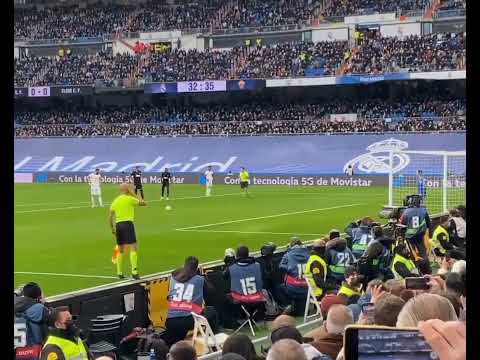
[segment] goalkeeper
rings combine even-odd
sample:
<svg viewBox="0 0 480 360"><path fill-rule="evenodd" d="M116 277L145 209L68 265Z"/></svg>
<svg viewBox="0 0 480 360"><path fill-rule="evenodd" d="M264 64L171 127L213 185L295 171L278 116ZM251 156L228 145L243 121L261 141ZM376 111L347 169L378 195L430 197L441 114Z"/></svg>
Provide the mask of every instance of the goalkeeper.
<svg viewBox="0 0 480 360"><path fill-rule="evenodd" d="M421 200L423 204L425 200L427 195L426 189L427 187L426 180L423 174L423 172L422 170L418 170L417 173L417 192L421 199Z"/></svg>
<svg viewBox="0 0 480 360"><path fill-rule="evenodd" d="M420 206L421 200L420 196L412 196L408 197L408 208L403 213L400 219L400 223L407 226L405 235L405 239L414 247L416 260L418 261L422 260L424 263L426 273L430 274L431 270L428 257L426 234L431 226L430 218L426 208Z"/></svg>

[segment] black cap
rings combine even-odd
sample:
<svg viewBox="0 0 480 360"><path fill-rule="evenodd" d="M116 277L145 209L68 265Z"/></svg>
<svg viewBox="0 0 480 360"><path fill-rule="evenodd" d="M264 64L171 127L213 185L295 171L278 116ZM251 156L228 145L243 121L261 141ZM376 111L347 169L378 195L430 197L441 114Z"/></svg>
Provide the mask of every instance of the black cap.
<svg viewBox="0 0 480 360"><path fill-rule="evenodd" d="M31 283L27 283L23 288L23 295L30 298L34 299L38 299L41 298L42 294L42 291L40 287L37 283L33 282L29 282Z"/></svg>

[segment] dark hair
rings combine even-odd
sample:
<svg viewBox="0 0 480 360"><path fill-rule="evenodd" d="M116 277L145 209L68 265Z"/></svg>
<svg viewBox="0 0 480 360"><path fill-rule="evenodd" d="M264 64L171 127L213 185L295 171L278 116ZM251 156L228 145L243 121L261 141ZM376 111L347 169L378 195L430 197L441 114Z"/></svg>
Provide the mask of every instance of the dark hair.
<svg viewBox="0 0 480 360"><path fill-rule="evenodd" d="M290 339L295 341L301 344L303 343L303 339L301 334L297 328L289 326L281 326L281 327L271 332L270 338L272 343L273 344L280 340L285 339Z"/></svg>
<svg viewBox="0 0 480 360"><path fill-rule="evenodd" d="M464 295L465 291L465 285L463 281L462 276L457 273L451 272L446 274L445 281L446 289L458 294L458 296L463 295Z"/></svg>
<svg viewBox="0 0 480 360"><path fill-rule="evenodd" d="M244 245L237 247L236 255L237 259L244 259L249 257L249 250L247 246L242 246Z"/></svg>
<svg viewBox="0 0 480 360"><path fill-rule="evenodd" d="M222 354L233 353L238 354L242 356L247 360L257 360L258 358L254 346L252 342L248 336L244 334L233 334L228 337L224 343L222 350Z"/></svg>
<svg viewBox="0 0 480 360"><path fill-rule="evenodd" d="M197 359L197 355L195 350L189 341L188 341L182 340L184 341L180 341L173 345L170 349L170 358L174 360L192 360Z"/></svg>
<svg viewBox="0 0 480 360"><path fill-rule="evenodd" d="M368 217L364 217L363 219L362 217L361 224L363 226L370 226L372 224L373 220L372 218Z"/></svg>
<svg viewBox="0 0 480 360"><path fill-rule="evenodd" d="M193 256L190 256L185 259L184 267L180 269L176 272L173 275L176 280L180 282L184 282L187 281L197 274L198 266L199 262L198 258L197 258Z"/></svg>
<svg viewBox="0 0 480 360"><path fill-rule="evenodd" d="M329 240L334 240L332 239L339 238L340 236L340 232L338 230L334 230L334 229L329 232Z"/></svg>
<svg viewBox="0 0 480 360"><path fill-rule="evenodd" d="M455 208L460 212L460 216L465 219L466 215L466 207L463 205L459 205Z"/></svg>
<svg viewBox="0 0 480 360"><path fill-rule="evenodd" d="M415 294L413 290L409 289L402 289L399 296L400 296L400 298L406 302L415 296Z"/></svg>
<svg viewBox="0 0 480 360"><path fill-rule="evenodd" d="M41 298L42 292L41 288L40 287L37 283L33 282L28 282L23 288L23 296L28 297L36 300Z"/></svg>
<svg viewBox="0 0 480 360"><path fill-rule="evenodd" d="M391 294L386 294L375 304L374 317L374 321L375 325L382 326L386 326L395 327L397 321L398 315L406 302L399 297Z"/></svg>
<svg viewBox="0 0 480 360"><path fill-rule="evenodd" d="M373 232L374 238L378 238L383 236L384 235L383 228L380 226L374 226L372 230Z"/></svg>

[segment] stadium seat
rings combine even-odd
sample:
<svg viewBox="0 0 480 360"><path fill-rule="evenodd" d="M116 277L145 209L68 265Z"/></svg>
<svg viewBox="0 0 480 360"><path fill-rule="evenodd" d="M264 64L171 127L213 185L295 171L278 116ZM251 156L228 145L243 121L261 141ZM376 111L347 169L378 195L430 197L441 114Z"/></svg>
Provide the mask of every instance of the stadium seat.
<svg viewBox="0 0 480 360"><path fill-rule="evenodd" d="M307 280L308 289L307 298L305 306L304 320L304 324L309 319L318 318L318 315L321 320L323 319L321 311L320 304L317 299L313 294L313 290L309 282ZM315 313L309 315L309 311L312 304L315 308Z"/></svg>
<svg viewBox="0 0 480 360"><path fill-rule="evenodd" d="M126 316L122 314L114 314L110 315L97 316L96 318L91 320L91 326L88 332L88 342L90 351L98 355L108 353L115 352L118 348L120 343L122 331L122 326Z"/></svg>
<svg viewBox="0 0 480 360"><path fill-rule="evenodd" d="M197 345L206 347L209 350L205 353L221 350L224 343L228 336L227 334L223 333L214 334L206 318L196 313L192 312L192 316L194 320L194 326L192 338L192 344L197 350Z"/></svg>

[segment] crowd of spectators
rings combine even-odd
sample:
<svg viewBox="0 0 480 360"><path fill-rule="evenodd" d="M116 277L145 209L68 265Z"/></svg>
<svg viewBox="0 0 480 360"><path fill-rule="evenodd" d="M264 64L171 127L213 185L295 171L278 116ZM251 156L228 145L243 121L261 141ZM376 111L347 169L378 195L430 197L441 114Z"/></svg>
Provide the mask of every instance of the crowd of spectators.
<svg viewBox="0 0 480 360"><path fill-rule="evenodd" d="M228 28L238 28L248 26L254 27L306 23L310 21L316 1L304 0L259 1L249 0L242 0L234 3L226 0L203 0L176 4L172 6L165 1L155 1L140 4L87 6L86 7L66 6L40 9L32 8L16 8L14 15L14 29L15 37L30 39L64 39L88 37L97 37L116 33L143 32L169 30Z"/></svg>
<svg viewBox="0 0 480 360"><path fill-rule="evenodd" d="M358 118L368 120L390 118L394 120L400 120L406 117L417 118L451 117L464 116L466 112L466 105L465 98L445 97L439 95L431 97L404 97L400 100L373 99L352 101L345 101L335 100L323 103L312 103L308 104L294 103L275 103L264 101L251 102L247 104L229 105L212 104L189 106L155 106L149 105L126 107L113 106L98 110L77 109L33 112L19 111L15 113L15 123L19 125L72 124L88 124L92 125L107 124L121 124L184 123L245 122L291 120L329 120L331 114L337 114L356 113Z"/></svg>
<svg viewBox="0 0 480 360"><path fill-rule="evenodd" d="M396 12L400 10L423 10L431 2L428 0L400 0L402 1L378 0L328 0L322 14L325 18L332 17L341 17L355 15L367 15L377 13L387 13Z"/></svg>
<svg viewBox="0 0 480 360"><path fill-rule="evenodd" d="M174 49L169 52L152 54L143 58L142 55L114 55L104 52L93 55L72 54L61 57L42 58L26 57L15 60L15 86L36 85L93 85L98 79L108 86L118 86L120 79L132 79L158 82L212 79L267 78L277 78L315 76L334 76L342 65L344 74L372 74L389 72L454 70L465 68L465 33L449 33L447 34L431 34L423 36L411 36L404 38L382 38L364 39L351 54L347 42L341 41L312 43L308 42L298 42L279 44L269 46L235 47L229 50L219 51L207 49L203 51L197 50Z"/></svg>
<svg viewBox="0 0 480 360"><path fill-rule="evenodd" d="M435 121L424 119L407 119L397 122L387 122L380 120L368 120L346 121L342 122L325 120L294 120L223 122L186 123L170 123L144 124L140 123L73 125L56 124L15 126L15 137L52 137L57 136L61 137L130 136L216 136L243 135L275 135L306 134L362 133L383 132L425 132L448 131L466 131L466 121L464 117L453 117Z"/></svg>
<svg viewBox="0 0 480 360"><path fill-rule="evenodd" d="M392 72L400 72L439 71L461 69L465 69L466 48L465 41L466 37L466 33L435 33L421 36L414 35L403 38L391 37L378 37L361 40L357 50L353 52L349 65L346 69L345 73L370 74Z"/></svg>

